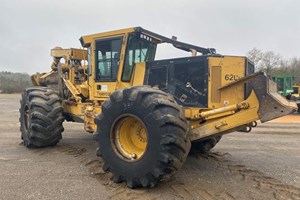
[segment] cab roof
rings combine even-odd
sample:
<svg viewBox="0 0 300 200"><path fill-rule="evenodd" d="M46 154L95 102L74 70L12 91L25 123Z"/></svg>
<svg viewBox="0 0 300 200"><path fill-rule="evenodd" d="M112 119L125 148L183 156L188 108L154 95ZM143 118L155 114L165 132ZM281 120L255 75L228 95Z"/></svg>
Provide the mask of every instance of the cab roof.
<svg viewBox="0 0 300 200"><path fill-rule="evenodd" d="M142 28L143 27L132 27L134 28L130 28L117 30L106 32L94 34L83 36L80 39L81 45L84 47L89 47L94 40L103 38L107 38L115 36L120 36L125 34L134 33L134 32L139 33L154 39L159 43L169 43L173 45L176 48L189 52L196 51L203 54L216 54L216 50L213 48L205 48L178 41L174 38L169 38L158 34L147 30Z"/></svg>

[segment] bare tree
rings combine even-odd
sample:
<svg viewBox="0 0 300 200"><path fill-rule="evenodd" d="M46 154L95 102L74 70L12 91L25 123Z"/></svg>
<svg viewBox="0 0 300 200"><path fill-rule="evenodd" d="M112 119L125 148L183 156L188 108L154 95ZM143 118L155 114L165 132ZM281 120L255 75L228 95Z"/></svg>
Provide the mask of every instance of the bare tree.
<svg viewBox="0 0 300 200"><path fill-rule="evenodd" d="M247 56L254 64L256 66L258 65L262 58L263 52L260 50L256 48L254 48L247 53Z"/></svg>
<svg viewBox="0 0 300 200"><path fill-rule="evenodd" d="M256 67L256 70L263 71L267 73L269 75L271 75L273 69L279 68L282 60L280 55L279 54L272 51L268 51L264 52L256 48L254 48L248 52L248 58L253 61Z"/></svg>
<svg viewBox="0 0 300 200"><path fill-rule="evenodd" d="M279 68L281 60L281 56L279 54L275 53L272 51L268 51L263 53L263 56L261 61L259 67L263 72L264 70L267 74L271 74L273 69L275 68Z"/></svg>
<svg viewBox="0 0 300 200"><path fill-rule="evenodd" d="M290 72L294 74L295 78L294 82L297 84L300 84L300 58L295 57L287 61L287 64L284 66L283 66L285 70Z"/></svg>

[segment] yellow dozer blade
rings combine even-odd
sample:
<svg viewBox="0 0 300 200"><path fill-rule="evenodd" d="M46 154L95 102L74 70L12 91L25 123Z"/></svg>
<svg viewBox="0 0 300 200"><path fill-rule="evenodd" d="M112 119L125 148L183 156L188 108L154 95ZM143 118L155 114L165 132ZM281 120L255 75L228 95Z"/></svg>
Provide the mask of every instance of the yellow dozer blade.
<svg viewBox="0 0 300 200"><path fill-rule="evenodd" d="M263 73L259 72L246 77L242 78L223 87L219 88L220 92L226 90L233 91L234 88L248 83L252 91L247 99L241 102L237 102L234 104L212 110L201 112L197 115L200 121L194 121L190 137L192 141L201 140L207 138L225 134L235 131L240 131L251 132L251 127L255 126L257 120L264 122L287 115L296 111L298 106L295 102L289 101L278 93L277 92L277 85Z"/></svg>
<svg viewBox="0 0 300 200"><path fill-rule="evenodd" d="M297 110L297 105L295 102L289 101L277 92L277 84L269 79L268 77L263 74L259 74L258 76L254 77L251 81L251 85L252 85L257 97L259 101L259 107L258 114L261 122L266 122L276 118L284 116L294 112Z"/></svg>

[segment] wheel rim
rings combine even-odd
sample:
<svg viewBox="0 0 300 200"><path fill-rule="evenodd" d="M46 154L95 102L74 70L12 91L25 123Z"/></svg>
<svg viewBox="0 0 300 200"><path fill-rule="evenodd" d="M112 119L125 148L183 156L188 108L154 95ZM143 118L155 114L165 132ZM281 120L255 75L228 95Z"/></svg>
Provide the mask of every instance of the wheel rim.
<svg viewBox="0 0 300 200"><path fill-rule="evenodd" d="M24 126L27 132L29 128L29 120L30 122L29 117L29 109L27 105L26 105L24 109L24 115L23 113L24 117L23 115L24 121Z"/></svg>
<svg viewBox="0 0 300 200"><path fill-rule="evenodd" d="M131 115L125 115L127 116L122 116L116 120L113 126L111 136L111 140L114 149L118 156L122 159L126 161L133 162L137 161L142 158L145 153L147 148L148 134L146 128L142 121L135 116Z"/></svg>

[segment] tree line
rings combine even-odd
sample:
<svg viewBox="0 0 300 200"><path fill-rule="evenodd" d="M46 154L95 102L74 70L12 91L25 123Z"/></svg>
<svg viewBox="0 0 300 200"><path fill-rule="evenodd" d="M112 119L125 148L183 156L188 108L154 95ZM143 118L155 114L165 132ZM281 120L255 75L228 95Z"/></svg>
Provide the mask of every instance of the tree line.
<svg viewBox="0 0 300 200"><path fill-rule="evenodd" d="M4 71L0 72L0 93L18 93L22 92L25 88L32 86L30 75L29 75L25 73L17 73L11 72Z"/></svg>
<svg viewBox="0 0 300 200"><path fill-rule="evenodd" d="M288 59L284 59L280 54L276 53L273 51L263 51L259 49L255 48L254 48L247 53L247 57L254 62L256 70L257 71L263 71L267 73L267 75L271 76L276 76L286 72L289 72L293 74L295 78L294 80L294 84L300 84L300 58L296 57L295 57Z"/></svg>

